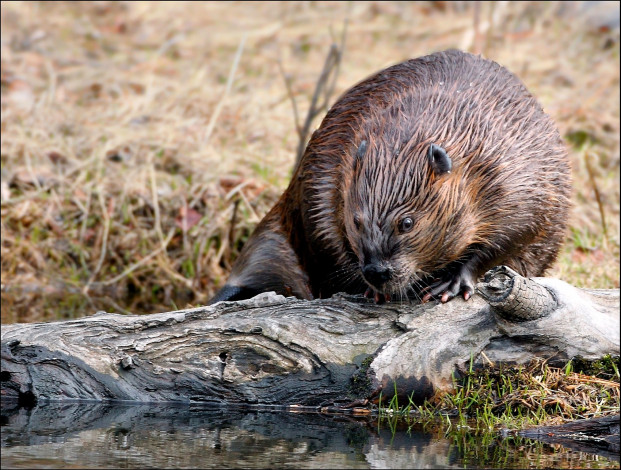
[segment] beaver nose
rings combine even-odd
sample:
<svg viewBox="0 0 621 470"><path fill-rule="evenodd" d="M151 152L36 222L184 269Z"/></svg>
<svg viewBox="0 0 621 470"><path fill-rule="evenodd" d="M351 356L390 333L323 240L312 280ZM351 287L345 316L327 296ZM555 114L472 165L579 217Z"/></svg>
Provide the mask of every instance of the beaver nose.
<svg viewBox="0 0 621 470"><path fill-rule="evenodd" d="M388 268L375 264L368 264L363 267L362 272L365 279L371 284L376 287L380 287L391 278L390 273Z"/></svg>

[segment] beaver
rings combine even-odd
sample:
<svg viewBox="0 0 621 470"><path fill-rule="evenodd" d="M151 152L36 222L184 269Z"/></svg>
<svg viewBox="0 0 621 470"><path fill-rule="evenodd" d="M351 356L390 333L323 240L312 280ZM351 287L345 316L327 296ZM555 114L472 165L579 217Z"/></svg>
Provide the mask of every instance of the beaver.
<svg viewBox="0 0 621 470"><path fill-rule="evenodd" d="M383 70L354 86L337 100L311 138L286 191L257 226L233 266L229 279L209 302L244 299L266 291L306 299L328 297L338 292L373 296L378 303L395 298L446 301L460 295L467 300L473 293L477 278L496 265L505 264L524 276L540 276L554 262L564 237L570 208L571 170L565 146L552 120L516 76L495 62L469 53L451 49L406 61Z"/></svg>

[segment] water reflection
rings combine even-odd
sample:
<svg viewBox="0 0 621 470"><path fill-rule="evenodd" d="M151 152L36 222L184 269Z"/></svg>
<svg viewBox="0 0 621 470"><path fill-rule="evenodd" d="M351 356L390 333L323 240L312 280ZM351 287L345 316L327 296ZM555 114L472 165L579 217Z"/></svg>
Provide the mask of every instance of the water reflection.
<svg viewBox="0 0 621 470"><path fill-rule="evenodd" d="M524 440L516 447L512 441L459 435L446 438L442 430L426 429L419 425L400 425L395 429L370 417L362 419L323 414L228 410L212 410L187 406L51 403L28 410L2 402L2 468L100 468L105 467L128 468L264 468L269 467L326 468L456 468L484 466L511 468L561 466L569 462L573 468L618 468L618 463L596 456L574 452Z"/></svg>

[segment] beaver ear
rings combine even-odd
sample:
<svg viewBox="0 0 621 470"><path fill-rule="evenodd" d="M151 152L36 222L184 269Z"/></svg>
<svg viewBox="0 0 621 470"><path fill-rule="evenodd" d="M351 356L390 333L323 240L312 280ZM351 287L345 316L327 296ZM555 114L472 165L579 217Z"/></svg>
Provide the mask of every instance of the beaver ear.
<svg viewBox="0 0 621 470"><path fill-rule="evenodd" d="M366 153L367 147L367 141L363 140L360 144L355 155L354 166L357 166L358 164L362 159Z"/></svg>
<svg viewBox="0 0 621 470"><path fill-rule="evenodd" d="M428 156L428 160L433 170L436 175L440 175L446 173L450 173L452 166L452 161L446 151L441 147L435 144L430 144L427 155Z"/></svg>

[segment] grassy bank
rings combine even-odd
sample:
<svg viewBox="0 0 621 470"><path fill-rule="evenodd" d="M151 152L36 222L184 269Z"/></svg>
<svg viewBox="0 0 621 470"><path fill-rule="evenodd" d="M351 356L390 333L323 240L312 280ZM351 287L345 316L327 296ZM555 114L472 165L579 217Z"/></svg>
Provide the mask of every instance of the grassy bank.
<svg viewBox="0 0 621 470"><path fill-rule="evenodd" d="M438 395L419 406L410 400L401 404L395 396L379 404L378 427L390 428L393 434L398 430L423 430L453 441L464 455L480 464L482 458L491 469L501 466L523 468L531 466L529 462L534 456L537 461L551 459L549 466L558 467L558 456L564 456L569 451L558 444L545 446L540 442L519 437L517 431L532 427L561 425L575 420L618 416L620 404L619 371L619 357L607 356L598 361L591 362L579 360L570 361L563 368L553 367L538 359L525 366L507 367L488 367L478 370L470 370L456 382L454 392ZM591 468L589 462L594 456L587 453L579 460L585 462L585 468ZM618 463L611 461L599 468L618 467ZM596 437L591 451L595 452Z"/></svg>
<svg viewBox="0 0 621 470"><path fill-rule="evenodd" d="M596 15L559 9L559 4L522 2L482 3L476 36L473 6L440 2L257 2L155 3L105 2L3 2L2 7L1 233L2 322L31 321L70 318L101 311L149 313L204 303L224 280L247 235L287 185L298 142L292 108L279 63L289 78L300 114L305 114L332 38L338 36L348 18L345 52L336 86L337 95L375 71L405 59L448 48L480 51L518 74L557 123L567 143L573 167L574 205L566 246L550 274L578 286L605 288L619 287L619 38Z"/></svg>
<svg viewBox="0 0 621 470"><path fill-rule="evenodd" d="M396 395L389 400L379 401L380 414L404 418L413 417L418 420L433 421L439 416L444 416L451 427L450 418L455 418L458 427L489 431L501 428L518 429L531 426L554 425L577 419L585 419L618 414L620 405L619 372L619 357L606 356L599 361L591 362L576 360L568 362L564 368L552 367L544 361L536 360L525 366L488 367L478 370L471 369L462 377L455 380L455 392L439 394L420 406L413 403L411 399L406 403L400 404Z"/></svg>

